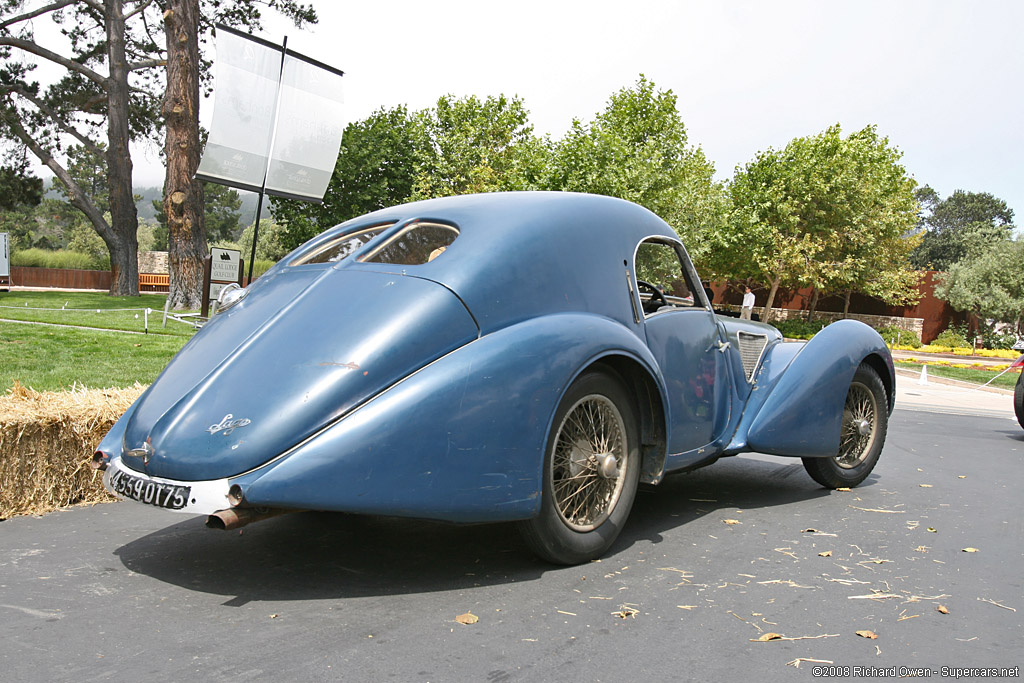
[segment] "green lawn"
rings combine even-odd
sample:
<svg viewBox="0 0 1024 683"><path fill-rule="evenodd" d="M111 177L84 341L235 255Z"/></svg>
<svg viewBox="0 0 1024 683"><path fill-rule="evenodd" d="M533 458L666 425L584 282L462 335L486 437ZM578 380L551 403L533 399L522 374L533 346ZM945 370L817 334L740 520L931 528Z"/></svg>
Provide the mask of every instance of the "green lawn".
<svg viewBox="0 0 1024 683"><path fill-rule="evenodd" d="M157 294L147 294L136 297L113 297L100 293L46 292L0 292L0 319L42 322L141 332L145 330L145 318L144 309L149 308L149 334L189 337L195 332L190 326L169 320L167 328L162 328L162 314L167 297Z"/></svg>
<svg viewBox="0 0 1024 683"><path fill-rule="evenodd" d="M68 389L76 383L93 388L126 387L137 383L150 384L173 356L189 340L184 336L126 334L113 331L84 330L73 328L0 322L0 393L9 390L15 381L40 391Z"/></svg>
<svg viewBox="0 0 1024 683"><path fill-rule="evenodd" d="M0 293L0 318L47 323L51 325L33 325L0 321L0 393L6 392L16 381L40 391L65 389L77 384L95 388L121 387L151 383L174 355L194 333L193 327L170 320L166 329L161 327L165 297L161 295L143 295L139 297L112 297L99 293L37 292ZM126 334L144 331L144 308L152 309L149 318L149 334ZM72 326L82 326L102 329L79 329Z"/></svg>
<svg viewBox="0 0 1024 683"><path fill-rule="evenodd" d="M998 372L965 368L957 368L945 366L928 364L928 371L929 375L958 380L980 385L984 384L995 378ZM991 382L990 386L1013 389L1019 376L1017 372L1011 371L1000 376ZM908 369L920 372L922 364L918 363L902 361L895 361L896 368Z"/></svg>

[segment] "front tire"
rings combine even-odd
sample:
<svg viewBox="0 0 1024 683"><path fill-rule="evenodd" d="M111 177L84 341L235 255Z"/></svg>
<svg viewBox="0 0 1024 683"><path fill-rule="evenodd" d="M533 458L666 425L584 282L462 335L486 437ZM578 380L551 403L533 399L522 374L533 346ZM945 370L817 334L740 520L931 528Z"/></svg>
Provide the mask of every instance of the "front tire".
<svg viewBox="0 0 1024 683"><path fill-rule="evenodd" d="M1017 419L1021 427L1024 428L1024 372L1021 373L1015 386L1014 399L1014 407Z"/></svg>
<svg viewBox="0 0 1024 683"><path fill-rule="evenodd" d="M806 471L818 483L827 488L853 487L864 481L876 465L884 444L887 430L888 402L884 386L877 372L869 365L861 364L855 373L848 392L843 411L840 445L837 455L832 457L810 457L802 459Z"/></svg>
<svg viewBox="0 0 1024 683"><path fill-rule="evenodd" d="M520 523L519 528L526 543L538 556L552 563L570 565L586 562L600 557L615 541L627 519L635 497L640 468L638 421L634 402L620 379L610 372L595 370L583 374L571 385L556 410L545 452L541 509L538 517Z"/></svg>

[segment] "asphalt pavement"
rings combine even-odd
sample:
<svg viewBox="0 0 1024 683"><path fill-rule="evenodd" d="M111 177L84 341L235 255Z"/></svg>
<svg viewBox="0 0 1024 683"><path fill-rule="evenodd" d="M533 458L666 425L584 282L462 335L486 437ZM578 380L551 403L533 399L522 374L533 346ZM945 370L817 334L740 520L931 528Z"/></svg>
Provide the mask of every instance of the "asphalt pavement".
<svg viewBox="0 0 1024 683"><path fill-rule="evenodd" d="M992 667L1019 678L1024 627L1024 532L1020 486L1024 472L1024 432L1015 421L1009 397L901 378L885 450L873 475L853 491L826 491L812 482L798 460L758 455L735 457L640 492L623 535L603 560L576 567L554 567L532 559L509 525L463 526L323 513L290 514L232 532L208 531L201 520L128 503L73 508L41 517L19 517L0 523L0 677L22 683L61 681L460 681L809 680L840 677L890 680L921 666L935 679L969 667Z"/></svg>

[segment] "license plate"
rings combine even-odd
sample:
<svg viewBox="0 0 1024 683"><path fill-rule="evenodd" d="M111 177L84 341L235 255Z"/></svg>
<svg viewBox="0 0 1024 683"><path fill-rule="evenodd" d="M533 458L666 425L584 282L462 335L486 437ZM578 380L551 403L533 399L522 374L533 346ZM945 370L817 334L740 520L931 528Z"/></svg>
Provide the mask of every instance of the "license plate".
<svg viewBox="0 0 1024 683"><path fill-rule="evenodd" d="M128 474L119 469L111 475L110 484L114 491L128 498L144 503L169 509L178 510L183 509L188 502L192 487L157 482L148 480Z"/></svg>

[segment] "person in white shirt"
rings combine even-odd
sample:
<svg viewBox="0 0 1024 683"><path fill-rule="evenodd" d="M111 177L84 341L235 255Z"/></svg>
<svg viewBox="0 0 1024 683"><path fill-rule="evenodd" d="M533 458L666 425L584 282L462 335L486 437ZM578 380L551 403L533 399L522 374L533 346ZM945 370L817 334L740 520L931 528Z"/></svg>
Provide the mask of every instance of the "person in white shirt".
<svg viewBox="0 0 1024 683"><path fill-rule="evenodd" d="M744 293L741 310L740 318L746 320L751 320L752 313L755 301L755 297L749 286L744 286Z"/></svg>

